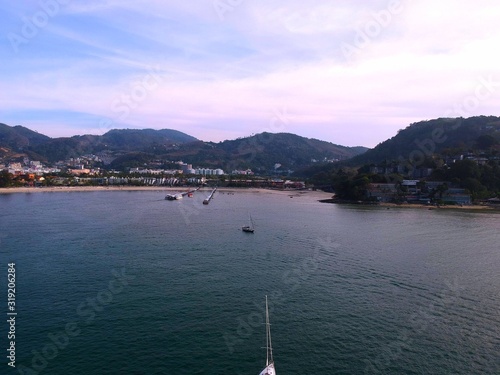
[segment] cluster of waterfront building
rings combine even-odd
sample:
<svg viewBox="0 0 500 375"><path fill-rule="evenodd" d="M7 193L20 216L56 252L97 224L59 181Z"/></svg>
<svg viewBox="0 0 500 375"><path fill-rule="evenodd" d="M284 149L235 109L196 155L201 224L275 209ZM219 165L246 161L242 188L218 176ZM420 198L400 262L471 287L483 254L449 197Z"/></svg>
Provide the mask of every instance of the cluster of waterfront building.
<svg viewBox="0 0 500 375"><path fill-rule="evenodd" d="M418 203L429 204L433 200L438 200L449 204L468 205L472 203L471 195L466 193L465 189L454 186L450 181L428 181L422 182L418 180L404 180L400 183L372 183L368 186L367 193L367 198L379 202L393 202L402 201L410 203Z"/></svg>
<svg viewBox="0 0 500 375"><path fill-rule="evenodd" d="M54 173L60 173L61 169L57 167L48 167L44 165L39 161L34 161L24 158L23 162L15 162L7 164L0 164L0 171L4 170L8 171L11 175L26 174L31 174L40 175Z"/></svg>
<svg viewBox="0 0 500 375"><path fill-rule="evenodd" d="M407 166L398 161L394 161L392 162L384 163L370 166L369 171L372 174L378 174L382 175L393 174L398 174L406 176L409 178L418 179L430 177L436 168L431 168L423 166L411 167L409 172ZM458 161L469 160L474 162L479 165L484 165L491 161L499 162L500 156L497 156L481 154L477 155L473 153L468 153L466 154L460 154L452 156L444 157L439 161L441 165L445 165L449 166Z"/></svg>
<svg viewBox="0 0 500 375"><path fill-rule="evenodd" d="M131 174L164 175L171 175L184 174L193 175L212 176L210 175L219 176L225 174L223 170L219 168L215 169L205 168L193 168L191 164L187 164L182 162L178 162L179 168L177 169L162 169L140 168L130 168L129 173Z"/></svg>
<svg viewBox="0 0 500 375"><path fill-rule="evenodd" d="M192 164L188 164L181 161L175 163L178 168L172 169L150 168L130 168L128 173L111 170L103 170L99 168L91 168L91 161L98 162L102 161L91 156L71 159L55 167L44 166L42 162L30 160L26 158L21 162L14 162L7 165L0 163L0 170L6 170L12 175L17 183L26 186L45 186L49 185L62 186L74 185L115 186L135 185L140 186L199 186L209 183L210 179L222 182L229 186L252 187L263 187L287 189L304 189L306 184L302 181L293 181L274 178L257 177L251 169L235 170L228 174L221 168L193 168Z"/></svg>
<svg viewBox="0 0 500 375"><path fill-rule="evenodd" d="M33 174L39 176L46 174L55 174L63 172L76 176L89 175L99 175L105 172L113 174L118 174L123 172L111 170L104 170L101 168L91 168L92 162L103 162L100 158L94 155L90 155L85 157L71 158L68 161L56 163L54 167L47 167L40 161L35 161L24 158L23 162L14 162L7 164L0 164L0 170L6 170L11 174L15 176L23 174ZM191 164L187 164L182 162L177 162L180 168L172 169L146 168L130 168L128 174L151 175L178 175L182 174L187 175L216 176L226 175L223 169L219 168L214 169L208 168L193 168ZM233 174L254 174L250 169L243 171L233 171Z"/></svg>

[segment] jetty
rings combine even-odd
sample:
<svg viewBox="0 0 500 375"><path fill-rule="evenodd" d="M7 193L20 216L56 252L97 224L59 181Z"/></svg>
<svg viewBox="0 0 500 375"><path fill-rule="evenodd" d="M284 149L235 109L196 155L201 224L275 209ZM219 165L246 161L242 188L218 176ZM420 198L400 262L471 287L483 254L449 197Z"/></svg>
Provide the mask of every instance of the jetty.
<svg viewBox="0 0 500 375"><path fill-rule="evenodd" d="M203 204L207 205L209 204L211 199L212 199L214 194L217 189L217 187L215 187L209 195L203 202Z"/></svg>
<svg viewBox="0 0 500 375"><path fill-rule="evenodd" d="M193 190L187 190L189 191L173 194L167 194L165 198L167 200L177 200L181 199L186 195L191 195L195 192L201 188L199 187Z"/></svg>

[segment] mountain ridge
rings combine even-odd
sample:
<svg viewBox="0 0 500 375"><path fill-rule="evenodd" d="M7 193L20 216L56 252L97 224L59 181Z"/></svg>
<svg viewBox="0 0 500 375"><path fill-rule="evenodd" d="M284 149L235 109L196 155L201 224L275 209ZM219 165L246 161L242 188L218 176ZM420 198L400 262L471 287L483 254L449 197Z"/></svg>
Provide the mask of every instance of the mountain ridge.
<svg viewBox="0 0 500 375"><path fill-rule="evenodd" d="M409 160L414 163L418 163L418 159L436 153L440 153L448 149L465 149L474 147L477 140L480 136L496 134L495 137L500 137L500 117L492 116L475 116L467 118L441 118L416 122L409 125L404 129L400 129L396 135L379 144L363 155L357 156L345 164L352 165L370 163L379 163L385 160Z"/></svg>
<svg viewBox="0 0 500 375"><path fill-rule="evenodd" d="M330 161L344 160L364 152L368 149L362 146L352 147L343 146L312 138L306 138L290 133L262 133L242 138L217 142L205 142L185 133L170 129L113 129L102 135L77 135L70 137L50 138L24 127L11 127L1 123L0 132L0 147L9 149L13 155L25 154L30 158L50 162L75 158L86 154L113 153L113 159L118 161L110 166L122 169L132 165L143 165L146 159L182 160L191 164L229 169L239 169L251 168L264 171L281 168L285 170L300 168L322 161Z"/></svg>
<svg viewBox="0 0 500 375"><path fill-rule="evenodd" d="M221 166L228 170L238 168L247 168L265 171L272 170L276 164L281 164L277 169L289 170L314 164L320 160L344 160L366 151L368 149L361 147L350 147L337 145L329 142L303 137L290 133L272 133L264 132L252 136L231 140L227 140L217 143L211 142L191 143L185 145L171 155L191 164L199 164L203 162L208 166Z"/></svg>
<svg viewBox="0 0 500 375"><path fill-rule="evenodd" d="M14 154L25 153L30 157L34 157L49 162L53 162L90 153L97 153L105 150L114 152L127 151L144 151L150 147L166 147L180 143L197 141L196 138L176 130L166 129L157 130L151 129L112 129L102 135L95 135L89 134L52 138L18 125L12 127L5 124L0 124L0 146Z"/></svg>
<svg viewBox="0 0 500 375"><path fill-rule="evenodd" d="M394 166L399 165L407 169L416 168L427 165L434 155L443 154L453 156L461 153L465 153L469 150L477 147L478 142L500 142L500 117L494 116L474 116L467 118L441 118L416 122L409 125L405 128L398 131L396 135L380 143L375 147L362 154L355 156L348 160L331 165L323 164L314 166L298 171L297 175L303 177L311 177L319 173L330 173L334 170L345 167L350 168L357 168L367 165L392 164Z"/></svg>

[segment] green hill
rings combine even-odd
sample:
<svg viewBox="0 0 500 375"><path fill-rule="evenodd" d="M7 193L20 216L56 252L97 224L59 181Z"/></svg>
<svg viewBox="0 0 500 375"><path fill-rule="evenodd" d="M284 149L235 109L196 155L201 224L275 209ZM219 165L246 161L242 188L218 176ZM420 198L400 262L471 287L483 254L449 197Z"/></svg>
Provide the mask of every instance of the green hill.
<svg viewBox="0 0 500 375"><path fill-rule="evenodd" d="M52 162L74 158L88 154L100 154L105 153L108 159L115 159L111 163L110 168L123 169L128 167L144 165L153 160L174 161L182 160L195 166L221 168L228 170L250 168L257 172L265 173L275 171L279 173L306 167L323 162L345 160L365 152L368 148L360 147L346 147L315 139L310 139L287 133L263 133L248 137L216 143L200 141L189 135L175 130L131 129L111 130L102 136L92 135L52 138L39 134L23 127L11 127L2 124L0 128L0 156L13 155L18 157L25 155L37 160Z"/></svg>
<svg viewBox="0 0 500 375"><path fill-rule="evenodd" d="M416 164L424 156L430 156L434 154L466 152L470 149L474 149L490 139L500 140L500 117L488 116L452 119L448 118L443 118L415 123L400 131L396 135L363 154L351 159L346 165L355 166L370 163L380 163L386 161L409 161Z"/></svg>
<svg viewBox="0 0 500 375"><path fill-rule="evenodd" d="M99 146L112 150L131 151L146 151L156 148L160 148L178 143L185 143L197 141L196 138L182 132L170 129L155 130L151 129L123 129L119 130L115 129L106 133L99 138Z"/></svg>
<svg viewBox="0 0 500 375"><path fill-rule="evenodd" d="M479 117L448 119L439 119L415 123L400 131L395 136L363 154L335 165L323 165L301 171L302 177L309 177L311 182L318 186L334 190L338 198L350 200L365 200L370 196L367 192L372 188L370 184L393 184L397 187L404 180L419 180L418 194L425 193L425 183L430 182L442 182L442 189L452 188L465 194L470 194L474 200L490 198L500 194L500 117L480 116ZM404 194L404 188L397 192Z"/></svg>
<svg viewBox="0 0 500 375"><path fill-rule="evenodd" d="M336 164L328 164L318 165L298 171L298 175L305 177L311 177L320 173L329 173L342 167L358 168L367 165L399 165L407 169L423 166L432 163L431 159L435 156L452 156L487 147L500 142L500 117L490 116L479 116L468 118L442 118L414 123L401 130L393 137L381 143L374 148L350 159Z"/></svg>
<svg viewBox="0 0 500 375"><path fill-rule="evenodd" d="M50 141L50 137L46 136L19 125L12 127L2 123L0 123L0 145L9 147L17 150L21 150L30 147L36 146L45 142Z"/></svg>
<svg viewBox="0 0 500 375"><path fill-rule="evenodd" d="M35 159L51 162L81 156L85 154L92 154L106 151L120 154L130 152L150 152L154 154L160 154L177 145L187 142L198 141L195 137L175 130L167 129L158 130L148 129L129 129L111 130L101 136L93 135L53 138L48 137L21 126L12 127L0 123L0 148L4 149L3 158L12 155L25 155Z"/></svg>
<svg viewBox="0 0 500 375"><path fill-rule="evenodd" d="M234 169L244 169L249 168L261 173L277 170L287 171L301 168L325 161L345 160L368 150L363 147L346 147L315 139L311 139L288 133L280 133L276 134L264 132L250 137L216 143L210 142L196 142L182 145L176 149L166 153L164 157L174 160L180 160L195 165L221 167L225 170L230 171Z"/></svg>

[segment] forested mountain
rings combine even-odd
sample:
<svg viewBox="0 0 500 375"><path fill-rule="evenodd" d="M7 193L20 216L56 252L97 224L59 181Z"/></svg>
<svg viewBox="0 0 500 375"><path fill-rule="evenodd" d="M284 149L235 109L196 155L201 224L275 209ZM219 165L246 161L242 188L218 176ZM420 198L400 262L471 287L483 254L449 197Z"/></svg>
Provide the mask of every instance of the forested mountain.
<svg viewBox="0 0 500 375"><path fill-rule="evenodd" d="M351 159L347 164L352 166L370 163L379 163L384 161L416 159L423 154L427 156L434 154L466 152L470 149L478 148L500 139L500 117L490 116L479 116L468 118L443 118L415 123L399 131L397 135L385 141L363 154Z"/></svg>
<svg viewBox="0 0 500 375"><path fill-rule="evenodd" d="M33 131L27 128L18 125L18 126L11 127L0 122L0 157L5 155L25 152L33 147L35 147L51 140L51 138Z"/></svg>
<svg viewBox="0 0 500 375"><path fill-rule="evenodd" d="M189 135L178 131L167 129L160 130L146 129L139 130L135 129L112 130L101 136L88 135L58 138L50 138L19 126L13 127L2 125L3 133L0 133L0 146L17 156L24 154L33 159L51 162L73 158L88 154L106 153L107 159L111 160L110 168L123 169L134 166L142 166L153 160L176 161L181 160L194 166L221 168L226 170L251 168L257 171L292 170L323 162L330 162L349 159L366 151L365 147L346 147L315 139L310 139L287 133L262 133L249 137L223 141L218 143L200 141Z"/></svg>
<svg viewBox="0 0 500 375"><path fill-rule="evenodd" d="M41 144L50 140L50 138L44 135L31 130L22 126L17 126L11 127L5 124L0 123L0 146L6 146L21 150L27 147L34 146Z"/></svg>
<svg viewBox="0 0 500 375"><path fill-rule="evenodd" d="M345 160L365 152L368 148L360 147L346 147L323 141L301 137L290 133L280 133L276 134L264 132L250 137L216 143L210 142L196 142L183 145L178 148L167 153L167 157L173 160L180 160L196 165L203 165L217 167L222 167L226 170L237 168L249 168L259 171L267 171L275 169L284 170L292 170L312 165L319 162Z"/></svg>
<svg viewBox="0 0 500 375"><path fill-rule="evenodd" d="M0 147L13 153L23 153L32 158L49 162L53 162L87 154L94 154L104 151L120 153L135 152L146 152L155 154L162 153L170 148L183 143L197 141L195 137L175 130L167 129L158 130L148 129L119 129L111 130L103 135L86 135L69 137L51 138L33 131L21 126L10 127L4 124L0 124Z"/></svg>
<svg viewBox="0 0 500 375"><path fill-rule="evenodd" d="M500 142L500 117L490 116L479 116L468 118L443 118L419 122L410 125L404 129L399 130L396 135L364 153L345 161L333 165L329 164L318 165L300 170L298 174L304 177L311 177L319 173L329 173L333 170L343 167L359 168L365 165L375 165L384 164L401 165L405 167L426 166L434 156L451 156L466 153L470 150L479 150L487 148Z"/></svg>
<svg viewBox="0 0 500 375"><path fill-rule="evenodd" d="M446 188L450 187L461 188L474 199L483 199L500 195L500 117L481 116L464 119L440 119L420 122L409 126L390 139L363 154L346 161L332 165L322 165L300 171L302 177L308 177L315 185L333 189L339 198L350 200L366 200L370 184L400 183L405 179L420 181L424 185L429 181L441 181Z"/></svg>

